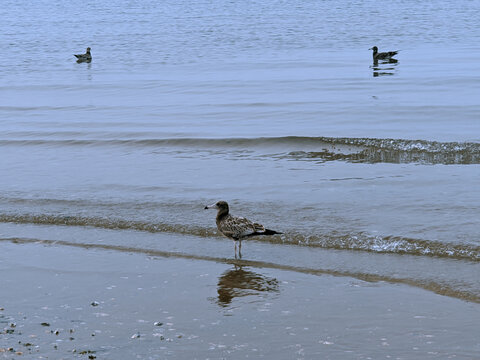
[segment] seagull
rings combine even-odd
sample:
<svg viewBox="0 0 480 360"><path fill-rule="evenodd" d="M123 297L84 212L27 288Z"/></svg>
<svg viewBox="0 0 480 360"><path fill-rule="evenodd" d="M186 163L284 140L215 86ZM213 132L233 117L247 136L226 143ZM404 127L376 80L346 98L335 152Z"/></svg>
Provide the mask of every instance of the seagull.
<svg viewBox="0 0 480 360"><path fill-rule="evenodd" d="M273 230L267 229L262 225L258 223L254 223L247 219L246 218L233 216L229 214L229 207L227 201L219 201L216 203L206 207L203 209L216 209L218 210L216 218L217 229L226 237L234 240L235 244L235 258L237 258L237 240L239 243L239 248L238 253L241 260L241 240L248 237L260 235L268 235L283 234Z"/></svg>
<svg viewBox="0 0 480 360"><path fill-rule="evenodd" d="M375 46L371 48L368 50L373 50L373 59L374 61L383 60L389 60L399 52L397 51L383 52L379 53L378 50L377 46Z"/></svg>
<svg viewBox="0 0 480 360"><path fill-rule="evenodd" d="M80 63L85 62L90 63L92 59L92 57L90 51L91 50L90 47L88 47L85 54L74 54L74 55L77 59L77 63Z"/></svg>

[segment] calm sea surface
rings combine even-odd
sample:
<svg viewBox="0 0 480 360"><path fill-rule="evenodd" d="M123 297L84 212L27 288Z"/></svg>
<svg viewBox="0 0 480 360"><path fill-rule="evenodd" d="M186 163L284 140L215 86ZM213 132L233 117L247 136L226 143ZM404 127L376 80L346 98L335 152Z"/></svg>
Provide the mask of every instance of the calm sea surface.
<svg viewBox="0 0 480 360"><path fill-rule="evenodd" d="M232 258L234 244L216 233L214 212L203 211L204 205L227 199L233 212L285 233L281 236L253 239L243 244L243 258L260 264L409 284L453 297L480 302L480 21L480 1L401 1L385 3L374 1L130 1L2 1L0 12L0 34L3 54L0 69L0 237L118 246L179 253L198 258ZM370 48L376 44L381 51L400 50L397 63L373 64ZM89 45L94 61L77 65L72 54L84 52Z"/></svg>

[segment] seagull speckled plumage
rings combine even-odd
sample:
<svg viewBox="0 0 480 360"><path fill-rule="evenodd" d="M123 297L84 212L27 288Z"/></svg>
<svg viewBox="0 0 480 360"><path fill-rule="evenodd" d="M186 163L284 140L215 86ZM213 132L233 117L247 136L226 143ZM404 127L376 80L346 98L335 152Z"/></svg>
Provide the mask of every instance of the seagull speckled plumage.
<svg viewBox="0 0 480 360"><path fill-rule="evenodd" d="M377 46L375 46L371 48L368 50L373 50L373 59L374 61L383 60L388 60L390 59L398 53L398 51L380 52L379 54Z"/></svg>
<svg viewBox="0 0 480 360"><path fill-rule="evenodd" d="M227 202L223 201L218 201L218 202L209 206L205 206L205 209L217 209L216 224L219 231L225 236L235 241L235 258L237 255L237 240L239 243L239 256L241 259L241 240L248 237L260 235L268 235L283 234L273 230L267 229L261 224L252 222L246 218L229 215L229 207Z"/></svg>
<svg viewBox="0 0 480 360"><path fill-rule="evenodd" d="M92 57L90 51L91 50L90 47L88 47L85 54L75 54L73 55L77 58L77 62L79 63L84 62L90 63L92 59Z"/></svg>

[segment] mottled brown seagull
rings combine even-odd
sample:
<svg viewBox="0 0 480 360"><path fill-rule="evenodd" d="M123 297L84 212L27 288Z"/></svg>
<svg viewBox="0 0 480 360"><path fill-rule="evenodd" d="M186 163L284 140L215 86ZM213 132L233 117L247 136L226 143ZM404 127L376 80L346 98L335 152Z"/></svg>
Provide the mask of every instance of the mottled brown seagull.
<svg viewBox="0 0 480 360"><path fill-rule="evenodd" d="M88 47L85 54L74 54L74 55L77 59L77 63L80 63L85 62L90 63L92 59L92 57L90 51L91 50L90 47Z"/></svg>
<svg viewBox="0 0 480 360"><path fill-rule="evenodd" d="M398 53L398 51L380 52L379 54L377 46L375 46L371 48L368 50L373 50L373 59L374 61L383 60L388 60L390 59Z"/></svg>
<svg viewBox="0 0 480 360"><path fill-rule="evenodd" d="M258 223L254 223L247 219L242 217L232 216L229 212L229 207L227 201L218 201L218 202L209 206L205 206L205 209L216 209L218 210L216 218L217 229L225 236L235 241L235 258L237 258L237 240L239 244L238 254L241 259L241 242L244 238L260 235L268 235L283 234L273 230L267 229L262 225Z"/></svg>

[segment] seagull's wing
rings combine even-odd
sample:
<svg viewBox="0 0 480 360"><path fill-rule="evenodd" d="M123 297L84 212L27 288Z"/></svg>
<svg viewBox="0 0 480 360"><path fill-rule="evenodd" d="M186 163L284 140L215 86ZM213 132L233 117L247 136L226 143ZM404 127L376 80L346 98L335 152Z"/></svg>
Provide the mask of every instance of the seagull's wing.
<svg viewBox="0 0 480 360"><path fill-rule="evenodd" d="M255 232L260 232L260 233L265 231L265 227L261 224L257 223L253 223L254 229L255 227Z"/></svg>
<svg viewBox="0 0 480 360"><path fill-rule="evenodd" d="M219 223L218 228L225 236L230 237L235 239L239 239L253 234L260 231L260 232L265 230L263 226L259 224L253 223L249 220L245 218L241 217L237 217L229 215Z"/></svg>

